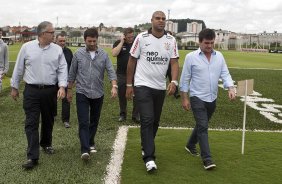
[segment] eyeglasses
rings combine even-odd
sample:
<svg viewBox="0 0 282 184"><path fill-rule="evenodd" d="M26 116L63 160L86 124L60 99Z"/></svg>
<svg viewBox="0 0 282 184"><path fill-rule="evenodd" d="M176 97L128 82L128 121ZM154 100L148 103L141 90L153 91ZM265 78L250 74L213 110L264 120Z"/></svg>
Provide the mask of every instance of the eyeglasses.
<svg viewBox="0 0 282 184"><path fill-rule="evenodd" d="M45 31L45 33L55 34L54 33L56 32L52 31Z"/></svg>

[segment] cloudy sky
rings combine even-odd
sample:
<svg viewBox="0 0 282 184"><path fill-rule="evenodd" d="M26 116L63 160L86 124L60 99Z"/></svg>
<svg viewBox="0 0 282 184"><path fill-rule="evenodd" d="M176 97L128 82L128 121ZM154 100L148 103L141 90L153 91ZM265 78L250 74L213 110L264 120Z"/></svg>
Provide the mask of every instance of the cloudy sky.
<svg viewBox="0 0 282 184"><path fill-rule="evenodd" d="M58 18L58 26L98 26L101 22L106 26L118 26L125 27L143 23L149 22L153 12L160 9L166 13L170 10L170 18L175 19L186 19L186 18L203 20L208 28L229 30L237 32L258 33L265 31L270 32L277 31L282 34L282 0L8 0L1 2L0 9L0 27L8 25L25 25L29 26L38 25L41 21L46 20L50 21L56 26Z"/></svg>

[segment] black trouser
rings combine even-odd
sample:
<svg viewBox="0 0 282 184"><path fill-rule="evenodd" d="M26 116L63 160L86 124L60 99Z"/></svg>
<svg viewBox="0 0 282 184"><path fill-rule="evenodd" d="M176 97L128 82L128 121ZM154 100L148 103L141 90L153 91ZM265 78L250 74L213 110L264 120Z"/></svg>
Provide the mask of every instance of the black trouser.
<svg viewBox="0 0 282 184"><path fill-rule="evenodd" d="M48 86L41 89L34 85L26 84L23 94L24 98L23 102L23 106L25 113L26 117L25 126L25 130L28 144L27 151L27 159L39 159L39 144L43 147L52 146L52 133L54 121L54 110L55 106L54 101L54 95L55 97L58 89L54 86ZM39 130L38 132L40 113L42 122L41 127L41 131L40 144L39 141Z"/></svg>
<svg viewBox="0 0 282 184"><path fill-rule="evenodd" d="M203 101L197 97L195 95L194 97L190 97L190 100L191 106L196 124L188 141L186 146L190 148L195 148L197 143L199 142L200 149L201 153L201 156L203 161L211 159L211 155L209 146L208 137L208 127L209 121L216 108L216 99L212 102L207 102Z"/></svg>
<svg viewBox="0 0 282 184"><path fill-rule="evenodd" d="M134 87L134 91L138 109L139 109L141 126L141 143L144 154L143 159L145 163L152 160L155 160L155 145L154 141L159 125L160 118L162 110L162 108L165 96L165 90L158 90L143 86L138 86L140 87Z"/></svg>
<svg viewBox="0 0 282 184"><path fill-rule="evenodd" d="M117 74L118 88L119 105L120 107L120 116L122 116L126 118L127 114L127 107L126 90L126 74ZM139 114L138 109L136 105L136 101L134 97L133 99L133 103L132 118L136 118L139 119Z"/></svg>
<svg viewBox="0 0 282 184"><path fill-rule="evenodd" d="M62 122L69 122L70 116L70 104L67 99L67 88L65 89L66 95L66 97L62 99L62 113L61 111Z"/></svg>

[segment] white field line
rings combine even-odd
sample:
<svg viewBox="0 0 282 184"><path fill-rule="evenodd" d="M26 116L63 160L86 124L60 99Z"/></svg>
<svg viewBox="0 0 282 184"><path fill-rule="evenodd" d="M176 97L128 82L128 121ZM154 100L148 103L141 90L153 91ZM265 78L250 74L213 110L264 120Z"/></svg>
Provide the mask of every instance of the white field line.
<svg viewBox="0 0 282 184"><path fill-rule="evenodd" d="M107 167L106 171L106 175L104 179L104 183L107 184L120 184L120 177L121 167L123 162L123 158L127 140L127 135L129 127L130 128L140 128L140 126L120 126L116 138L113 145L113 151L111 155L110 161ZM278 133L282 133L282 130L245 130L248 132L261 132ZM161 129L185 130L191 130L194 128L180 127L158 127ZM217 128L213 129L209 129L209 131L237 131L241 132L243 130L241 129L230 129Z"/></svg>
<svg viewBox="0 0 282 184"><path fill-rule="evenodd" d="M126 144L127 138L128 127L126 126L120 126L116 138L114 142L113 148L113 152L112 152L109 164L107 166L106 171L106 175L104 179L104 183L107 184L119 184L120 182L120 177L121 167L123 162L123 158Z"/></svg>
<svg viewBox="0 0 282 184"><path fill-rule="evenodd" d="M282 70L282 69L278 69L268 68L248 68L234 67L229 67L227 68L234 69L238 69L251 70Z"/></svg>

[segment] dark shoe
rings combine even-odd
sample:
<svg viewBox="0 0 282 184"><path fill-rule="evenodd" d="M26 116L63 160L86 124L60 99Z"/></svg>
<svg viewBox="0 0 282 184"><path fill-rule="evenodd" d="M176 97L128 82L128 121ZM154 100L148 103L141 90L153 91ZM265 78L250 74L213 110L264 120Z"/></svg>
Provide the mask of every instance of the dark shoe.
<svg viewBox="0 0 282 184"><path fill-rule="evenodd" d="M70 128L70 126L69 122L64 122L65 129L66 128Z"/></svg>
<svg viewBox="0 0 282 184"><path fill-rule="evenodd" d="M85 161L87 161L91 158L90 157L89 153L84 153L81 155L81 159Z"/></svg>
<svg viewBox="0 0 282 184"><path fill-rule="evenodd" d="M132 121L135 123L140 123L140 119L135 117L132 117Z"/></svg>
<svg viewBox="0 0 282 184"><path fill-rule="evenodd" d="M211 161L213 160L205 160L204 162L203 160L204 168L207 170L211 170L215 168L217 166Z"/></svg>
<svg viewBox="0 0 282 184"><path fill-rule="evenodd" d="M123 116L120 116L118 120L120 122L122 122L126 120L127 119Z"/></svg>
<svg viewBox="0 0 282 184"><path fill-rule="evenodd" d="M25 161L27 162L23 164L22 167L24 169L28 170L32 169L36 166L38 165L38 160L27 159L29 160Z"/></svg>
<svg viewBox="0 0 282 184"><path fill-rule="evenodd" d="M191 154L191 155L195 156L199 156L200 155L197 151L196 148L189 148L186 146L185 145L185 150Z"/></svg>
<svg viewBox="0 0 282 184"><path fill-rule="evenodd" d="M179 94L174 94L174 96L177 100L180 96Z"/></svg>
<svg viewBox="0 0 282 184"><path fill-rule="evenodd" d="M51 147L42 147L44 152L47 154L51 154L49 155L54 154L54 150L53 147L49 146Z"/></svg>

